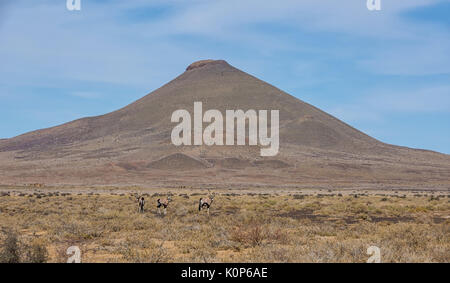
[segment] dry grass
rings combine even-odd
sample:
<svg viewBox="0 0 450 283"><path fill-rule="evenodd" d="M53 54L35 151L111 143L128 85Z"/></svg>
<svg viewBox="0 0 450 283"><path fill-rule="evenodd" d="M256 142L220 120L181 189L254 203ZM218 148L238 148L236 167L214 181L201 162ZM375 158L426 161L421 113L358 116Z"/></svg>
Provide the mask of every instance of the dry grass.
<svg viewBox="0 0 450 283"><path fill-rule="evenodd" d="M174 195L165 218L156 214L156 196L147 196L146 213L138 214L135 200L131 193L123 194L61 194L53 193L27 194L19 195L0 195L0 241L2 254L16 260L38 262L47 260L51 262L63 262L67 261L66 249L70 246L80 246L83 262L365 262L369 256L365 253L368 247L374 245L381 249L381 261L386 262L450 262L450 205L448 196L434 197L419 195L398 196L364 195L302 195L218 194L212 206L210 216L198 212L198 194ZM12 230L18 235L16 242L6 231ZM14 245L21 246L21 255L15 253Z"/></svg>

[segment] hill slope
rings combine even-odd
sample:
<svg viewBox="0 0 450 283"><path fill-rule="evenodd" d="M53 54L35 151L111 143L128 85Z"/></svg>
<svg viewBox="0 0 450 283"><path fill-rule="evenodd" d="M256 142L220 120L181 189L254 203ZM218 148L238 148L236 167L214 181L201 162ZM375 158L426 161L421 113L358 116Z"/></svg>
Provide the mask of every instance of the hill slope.
<svg viewBox="0 0 450 283"><path fill-rule="evenodd" d="M55 127L32 132L10 139L0 141L0 164L2 183L25 183L29 182L81 184L146 184L175 186L188 183L198 186L209 185L231 185L308 186L313 185L336 186L371 186L377 184L392 186L424 186L437 187L448 186L450 178L450 159L448 155L387 145L368 136L326 113L256 78L231 66L223 60L205 60L190 64L184 73L165 85L122 109L100 116L81 119ZM171 144L170 135L175 124L169 121L174 110L185 109L192 114L195 100L203 102L203 110L218 109L224 114L227 109L280 110L280 151L277 156L269 158L260 157L258 146L185 146L177 147Z"/></svg>

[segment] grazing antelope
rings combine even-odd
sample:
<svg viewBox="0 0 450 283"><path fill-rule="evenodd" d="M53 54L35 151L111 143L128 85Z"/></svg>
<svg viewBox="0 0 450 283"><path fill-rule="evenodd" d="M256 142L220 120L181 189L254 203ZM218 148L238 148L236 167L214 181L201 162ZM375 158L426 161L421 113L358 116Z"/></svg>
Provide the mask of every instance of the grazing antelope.
<svg viewBox="0 0 450 283"><path fill-rule="evenodd" d="M172 200L170 196L168 197L163 199L159 199L157 200L157 204L158 214L161 214L160 208L163 207L163 214L166 215L166 209Z"/></svg>
<svg viewBox="0 0 450 283"><path fill-rule="evenodd" d="M138 201L138 212L140 213L144 213L144 210L145 200L143 196L138 196L136 197Z"/></svg>
<svg viewBox="0 0 450 283"><path fill-rule="evenodd" d="M211 194L209 195L211 196L204 198L200 198L199 202L199 206L198 208L200 212L203 208L207 208L207 212L208 216L209 214L210 207L214 199L215 195L215 193Z"/></svg>

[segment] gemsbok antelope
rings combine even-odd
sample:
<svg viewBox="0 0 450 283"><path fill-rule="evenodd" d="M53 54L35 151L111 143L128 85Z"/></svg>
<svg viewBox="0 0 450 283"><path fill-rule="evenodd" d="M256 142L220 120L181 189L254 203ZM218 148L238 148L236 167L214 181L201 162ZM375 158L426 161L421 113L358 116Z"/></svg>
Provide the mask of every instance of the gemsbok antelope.
<svg viewBox="0 0 450 283"><path fill-rule="evenodd" d="M168 197L163 199L159 199L157 200L157 204L158 214L161 214L161 210L160 212L161 207L163 207L163 214L166 215L166 210L169 204L172 200L170 196Z"/></svg>
<svg viewBox="0 0 450 283"><path fill-rule="evenodd" d="M138 212L140 213L144 213L144 210L145 200L143 196L138 196L136 197L138 201Z"/></svg>
<svg viewBox="0 0 450 283"><path fill-rule="evenodd" d="M199 203L199 208L198 206L199 211L200 211L205 208L207 209L207 214L209 215L210 206L212 205L215 195L215 193L211 194L209 195L211 196L204 198L200 198Z"/></svg>

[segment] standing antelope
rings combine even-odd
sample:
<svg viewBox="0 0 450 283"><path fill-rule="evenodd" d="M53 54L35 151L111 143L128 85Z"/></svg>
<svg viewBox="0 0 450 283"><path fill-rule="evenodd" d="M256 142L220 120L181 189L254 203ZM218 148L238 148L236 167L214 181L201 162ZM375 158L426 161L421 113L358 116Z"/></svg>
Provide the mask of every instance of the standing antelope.
<svg viewBox="0 0 450 283"><path fill-rule="evenodd" d="M209 214L210 207L214 199L215 195L215 193L211 194L209 195L211 196L204 198L200 198L199 202L199 206L198 208L200 212L205 207L207 208L207 212L208 216Z"/></svg>
<svg viewBox="0 0 450 283"><path fill-rule="evenodd" d="M140 213L144 213L144 210L145 200L143 196L138 196L136 197L138 201L138 212Z"/></svg>
<svg viewBox="0 0 450 283"><path fill-rule="evenodd" d="M163 212L165 216L166 214L166 209L172 200L170 196L168 197L163 199L159 199L157 200L157 204L158 214L161 214L160 208L163 207Z"/></svg>

